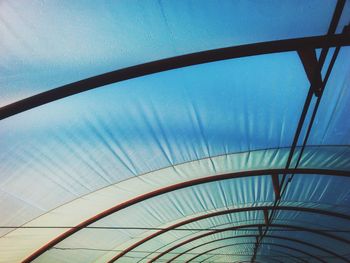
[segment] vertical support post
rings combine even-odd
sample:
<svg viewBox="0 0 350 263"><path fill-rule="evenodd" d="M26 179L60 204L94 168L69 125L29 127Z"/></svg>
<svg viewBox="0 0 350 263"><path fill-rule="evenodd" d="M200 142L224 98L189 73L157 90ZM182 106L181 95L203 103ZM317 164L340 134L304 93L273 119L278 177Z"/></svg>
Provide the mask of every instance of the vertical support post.
<svg viewBox="0 0 350 263"><path fill-rule="evenodd" d="M322 80L320 63L318 62L315 50L310 48L304 48L306 49L301 49L297 51L305 70L307 76L310 83L311 88L316 96L319 97L322 91Z"/></svg>
<svg viewBox="0 0 350 263"><path fill-rule="evenodd" d="M271 177L275 195L275 199L278 200L280 199L280 186L278 174L272 174Z"/></svg>
<svg viewBox="0 0 350 263"><path fill-rule="evenodd" d="M264 220L266 227L269 225L269 219L268 210L266 209L262 210L264 211Z"/></svg>

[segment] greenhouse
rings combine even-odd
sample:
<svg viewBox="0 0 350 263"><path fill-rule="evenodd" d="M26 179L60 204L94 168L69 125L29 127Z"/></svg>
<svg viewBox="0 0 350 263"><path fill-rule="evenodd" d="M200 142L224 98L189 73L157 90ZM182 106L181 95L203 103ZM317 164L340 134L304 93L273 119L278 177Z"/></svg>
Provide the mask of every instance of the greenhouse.
<svg viewBox="0 0 350 263"><path fill-rule="evenodd" d="M350 262L350 0L125 0L85 1L3 0L0 6L0 263L33 262L39 263L185 262L250 263Z"/></svg>

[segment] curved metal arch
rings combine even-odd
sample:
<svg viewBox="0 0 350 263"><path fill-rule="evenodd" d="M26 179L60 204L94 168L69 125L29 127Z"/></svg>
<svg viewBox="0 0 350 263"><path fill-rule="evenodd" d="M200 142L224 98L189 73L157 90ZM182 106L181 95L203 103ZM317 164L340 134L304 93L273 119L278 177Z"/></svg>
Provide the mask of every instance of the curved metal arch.
<svg viewBox="0 0 350 263"><path fill-rule="evenodd" d="M81 223L58 236L40 248L22 261L22 263L29 263L60 242L89 225L116 212L151 198L174 191L185 188L207 183L237 178L257 176L265 176L271 174L280 174L284 173L299 174L307 174L335 176L350 177L350 173L346 171L336 170L302 168L298 168L296 169L270 169L254 170L224 174L199 178L165 187L136 197L125 202L121 203L94 216Z"/></svg>
<svg viewBox="0 0 350 263"><path fill-rule="evenodd" d="M192 218L183 221L170 226L166 228L156 232L149 236L139 241L125 249L120 253L111 259L109 263L113 262L120 258L134 249L148 241L160 235L177 228L185 225L205 219L209 218L228 214L244 212L251 211L260 211L269 210L273 209L273 206L259 206L257 207L250 207L231 209L210 213ZM350 220L350 216L334 212L328 211L313 208L309 208L286 206L280 206L274 209L278 210L297 211L306 212L336 217L348 220Z"/></svg>
<svg viewBox="0 0 350 263"><path fill-rule="evenodd" d="M288 246L284 245L266 242L265 242L261 244L264 245L268 245L285 248L295 251L313 258L316 259L321 262L326 263L328 263L319 257L311 254L302 250ZM227 245L222 246L205 251L193 257L187 261L185 262L188 263L201 256L213 251L224 248L236 245L252 244L256 244L255 243L247 242L242 242L244 243L239 243ZM303 260L301 260L307 263L309 261ZM293 257L295 257L294 255ZM298 259L300 259L299 257Z"/></svg>
<svg viewBox="0 0 350 263"><path fill-rule="evenodd" d="M244 225L226 228L215 230L186 240L174 246L173 246L159 254L155 257L149 261L149 263L153 262L157 260L163 256L171 251L189 243L207 236L227 231L238 230L236 229L246 228L257 227L263 227L267 225L263 224L252 224L250 225ZM345 239L341 237L337 236L317 230L303 227L290 225L280 224L271 224L268 226L273 227L288 228L312 233L324 236L331 239L337 240L344 243L349 244L350 244L350 240Z"/></svg>
<svg viewBox="0 0 350 263"><path fill-rule="evenodd" d="M299 38L273 41L242 45L216 49L183 55L155 61L137 65L113 71L85 79L56 88L18 101L0 108L0 120L42 105L76 94L99 87L118 82L147 75L174 69L211 62L257 55L278 53L282 52L295 51L306 48L310 49L325 48L340 46L350 46L350 36L346 34L338 34L336 35L329 35Z"/></svg>
<svg viewBox="0 0 350 263"><path fill-rule="evenodd" d="M340 255L322 247L300 240L297 239L280 236L272 235L265 235L265 237L269 238L285 240L293 242L312 247L319 250L339 258L345 261L346 262L350 262L350 260L347 259ZM220 241L230 239L232 239L244 237L256 237L256 235L238 235L240 236L227 237L213 240L208 242L202 243L199 245L191 248L179 254L172 258L168 261L169 263L173 261L181 256L186 254L192 250L193 250L202 246Z"/></svg>

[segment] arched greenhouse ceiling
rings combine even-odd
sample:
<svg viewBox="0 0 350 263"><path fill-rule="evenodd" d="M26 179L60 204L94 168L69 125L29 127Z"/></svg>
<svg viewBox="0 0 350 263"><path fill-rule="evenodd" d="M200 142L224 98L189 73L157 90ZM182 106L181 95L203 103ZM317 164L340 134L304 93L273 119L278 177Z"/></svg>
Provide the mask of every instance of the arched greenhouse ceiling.
<svg viewBox="0 0 350 263"><path fill-rule="evenodd" d="M133 1L0 1L0 179L0 262L296 262L350 262L350 46L350 0L220 1Z"/></svg>

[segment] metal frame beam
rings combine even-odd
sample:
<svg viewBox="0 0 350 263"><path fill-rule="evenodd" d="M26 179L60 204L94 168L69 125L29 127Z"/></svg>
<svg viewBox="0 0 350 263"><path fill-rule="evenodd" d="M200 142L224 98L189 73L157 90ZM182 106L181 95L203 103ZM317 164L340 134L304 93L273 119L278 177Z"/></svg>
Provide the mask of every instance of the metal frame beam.
<svg viewBox="0 0 350 263"><path fill-rule="evenodd" d="M275 195L275 199L278 200L281 198L281 193L280 189L279 176L278 174L274 174L272 175L271 176L272 182Z"/></svg>
<svg viewBox="0 0 350 263"><path fill-rule="evenodd" d="M123 81L147 75L174 69L211 62L244 57L259 55L293 51L304 49L309 49L326 48L350 45L350 34L341 33L343 34L307 37L256 43L244 45L227 47L183 55L160 60L137 65L113 71L85 79L72 83L47 91L38 94L13 103L0 108L0 120L31 109L66 97L106 85Z"/></svg>
<svg viewBox="0 0 350 263"><path fill-rule="evenodd" d="M279 174L284 173L289 174L312 174L334 176L350 177L350 173L346 171L321 169L263 169L261 170L254 170L239 172L218 175L199 178L192 180L172 185L141 195L110 208L92 217L63 233L52 240L36 251L25 259L24 259L22 263L27 263L32 261L57 244L72 235L91 224L96 222L101 219L128 207L157 196L181 189L193 186L212 182L238 178L257 176L265 176L271 174Z"/></svg>

